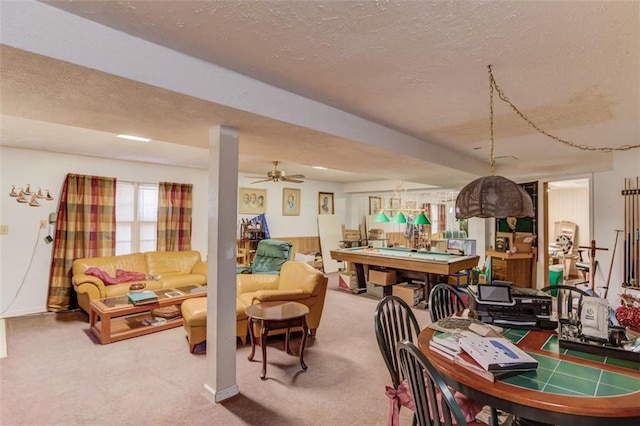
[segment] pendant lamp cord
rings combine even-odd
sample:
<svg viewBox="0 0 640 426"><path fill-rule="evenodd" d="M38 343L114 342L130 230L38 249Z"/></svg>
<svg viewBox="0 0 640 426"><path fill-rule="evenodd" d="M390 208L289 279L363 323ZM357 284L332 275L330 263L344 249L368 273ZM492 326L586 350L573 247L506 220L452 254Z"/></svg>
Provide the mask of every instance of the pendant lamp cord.
<svg viewBox="0 0 640 426"><path fill-rule="evenodd" d="M494 91L495 81L492 72L491 65L488 65L489 80L490 90L490 102L489 106L490 112L490 175L493 176L494 174L495 161L494 154Z"/></svg>
<svg viewBox="0 0 640 426"><path fill-rule="evenodd" d="M494 162L493 151L493 119L493 96L494 88L497 93L499 98L510 106L513 111L530 126L540 133L555 141L571 147L587 151L600 151L604 152L621 151L626 151L637 148L640 148L640 144L631 145L627 144L617 147L597 147L576 143L562 139L549 133L542 129L533 122L512 103L497 84L492 73L491 65L488 65L489 78L490 82L490 104L491 126L491 175L493 175Z"/></svg>

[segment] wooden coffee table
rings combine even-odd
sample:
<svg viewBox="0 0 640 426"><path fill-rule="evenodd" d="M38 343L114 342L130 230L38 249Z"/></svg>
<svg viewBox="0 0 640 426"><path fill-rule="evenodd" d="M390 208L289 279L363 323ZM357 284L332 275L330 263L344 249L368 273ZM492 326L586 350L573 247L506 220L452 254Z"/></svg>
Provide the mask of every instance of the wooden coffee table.
<svg viewBox="0 0 640 426"><path fill-rule="evenodd" d="M91 333L97 337L101 344L105 344L181 326L183 322L182 315L172 318L155 325L145 325L144 321L153 317L151 311L157 308L175 306L179 309L183 301L192 298L206 296L206 286L187 285L173 289L166 289L153 291L158 295L158 302L136 306L131 303L126 295L103 299L93 300L90 305L89 325Z"/></svg>
<svg viewBox="0 0 640 426"><path fill-rule="evenodd" d="M251 352L248 359L253 362L255 351L254 323L261 322L261 330L260 343L262 350L262 369L260 377L264 381L266 377L266 364L267 360L266 349L266 341L269 330L286 329L285 349L288 354L293 354L290 347L290 329L293 327L302 327L303 332L301 345L299 351L299 358L302 369L307 370L303 357L308 330L306 319L309 309L306 305L295 302L265 302L248 306L245 311L248 317L248 324L251 343Z"/></svg>

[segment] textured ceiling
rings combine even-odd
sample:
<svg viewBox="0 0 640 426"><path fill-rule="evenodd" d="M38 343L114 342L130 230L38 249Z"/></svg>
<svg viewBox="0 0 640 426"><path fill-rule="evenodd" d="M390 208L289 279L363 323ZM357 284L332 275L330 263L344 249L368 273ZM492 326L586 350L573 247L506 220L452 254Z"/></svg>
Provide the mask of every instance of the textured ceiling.
<svg viewBox="0 0 640 426"><path fill-rule="evenodd" d="M640 140L640 8L639 2L577 2L277 1L251 2L244 1L204 2L176 1L57 1L45 3L109 27L219 65L451 150L451 158L487 161L489 85L486 64L492 64L497 82L508 97L544 130L579 144L599 147L638 144ZM230 125L241 129L241 171L255 173L271 170L271 160L281 160L288 174L303 173L315 179L348 182L388 178L452 187L459 186L472 177L460 167L444 168L442 163L401 154L390 139L387 147L376 147L239 110L2 45L2 144L72 152L77 149L88 155L114 156L113 142L106 142L112 133L143 134L159 142L153 156L145 159L146 152L122 143L119 155L143 161L206 167L201 151L206 145L211 124ZM498 171L517 180L590 172L610 167L610 154L569 148L537 133L500 101L496 100L495 136ZM73 141L93 130L95 142L58 144L60 140ZM310 168L314 164L338 170L324 175Z"/></svg>

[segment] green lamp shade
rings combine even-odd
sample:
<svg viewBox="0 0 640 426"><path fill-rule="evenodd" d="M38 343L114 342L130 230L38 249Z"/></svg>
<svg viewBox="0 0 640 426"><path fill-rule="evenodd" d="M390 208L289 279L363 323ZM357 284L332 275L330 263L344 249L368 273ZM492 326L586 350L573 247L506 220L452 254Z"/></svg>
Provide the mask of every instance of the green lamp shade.
<svg viewBox="0 0 640 426"><path fill-rule="evenodd" d="M431 223L424 213L419 213L421 214L417 215L414 221L414 224L421 225L430 225Z"/></svg>
<svg viewBox="0 0 640 426"><path fill-rule="evenodd" d="M404 214L400 212L394 216L393 217L391 221L394 223L407 223L407 220Z"/></svg>
<svg viewBox="0 0 640 426"><path fill-rule="evenodd" d="M387 215L384 212L380 212L374 217L373 222L390 222L390 221Z"/></svg>

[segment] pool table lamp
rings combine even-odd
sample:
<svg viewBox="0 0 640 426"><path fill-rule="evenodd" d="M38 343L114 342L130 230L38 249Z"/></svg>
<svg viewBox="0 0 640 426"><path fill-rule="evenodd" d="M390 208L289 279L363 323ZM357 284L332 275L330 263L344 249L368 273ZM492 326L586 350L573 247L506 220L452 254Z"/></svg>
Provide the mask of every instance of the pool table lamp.
<svg viewBox="0 0 640 426"><path fill-rule="evenodd" d="M398 212L397 214L392 217L391 222L395 223L399 223L402 224L407 223L407 221L406 217L402 212Z"/></svg>
<svg viewBox="0 0 640 426"><path fill-rule="evenodd" d="M390 222L390 221L387 215L382 211L381 211L374 217L373 222Z"/></svg>
<svg viewBox="0 0 640 426"><path fill-rule="evenodd" d="M431 223L424 213L422 211L421 213L417 215L413 223L417 225L430 225Z"/></svg>

